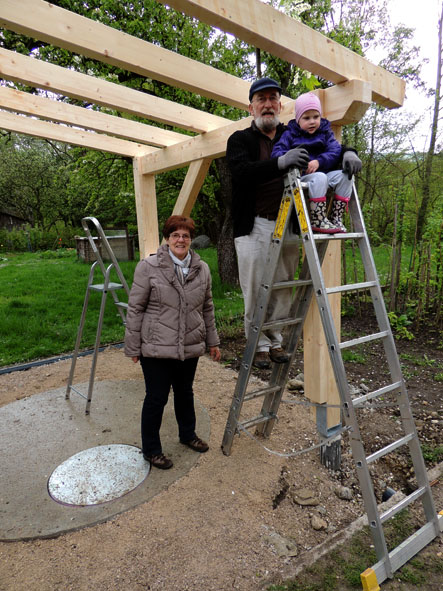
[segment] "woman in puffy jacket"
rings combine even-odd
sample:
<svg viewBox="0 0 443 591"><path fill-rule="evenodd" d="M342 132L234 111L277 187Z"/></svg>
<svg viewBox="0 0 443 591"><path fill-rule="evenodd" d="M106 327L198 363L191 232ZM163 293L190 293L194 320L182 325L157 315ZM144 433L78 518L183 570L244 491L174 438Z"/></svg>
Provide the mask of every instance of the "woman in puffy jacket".
<svg viewBox="0 0 443 591"><path fill-rule="evenodd" d="M199 357L209 348L211 359L220 361L219 340L216 329L211 289L211 278L208 265L190 248L195 229L193 219L181 216L171 216L164 225L163 232L166 244L159 247L157 253L146 258L137 265L129 298L126 321L125 354L135 362L140 361L146 385L146 394L142 410L141 427L143 457L158 469L172 468L173 462L163 454L159 432L171 385L174 393L174 406L180 442L201 454L209 449L208 444L200 439L195 433L196 419L194 405L193 383Z"/></svg>

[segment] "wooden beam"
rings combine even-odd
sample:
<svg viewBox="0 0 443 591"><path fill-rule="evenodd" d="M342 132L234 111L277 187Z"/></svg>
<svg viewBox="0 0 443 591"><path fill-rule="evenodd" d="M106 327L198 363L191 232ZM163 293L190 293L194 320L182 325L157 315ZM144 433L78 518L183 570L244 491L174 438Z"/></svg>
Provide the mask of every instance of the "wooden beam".
<svg viewBox="0 0 443 591"><path fill-rule="evenodd" d="M213 158L207 158L205 159L197 160L193 161L190 165L184 182L174 207L172 214L177 215L190 216L194 205Z"/></svg>
<svg viewBox="0 0 443 591"><path fill-rule="evenodd" d="M372 97L375 102L386 107L397 107L403 104L405 93L405 82L399 78L318 32L266 4L258 0L157 0L211 25L231 33L237 37L276 56L337 84L353 79L359 79L370 83L372 87Z"/></svg>
<svg viewBox="0 0 443 591"><path fill-rule="evenodd" d="M129 140L159 147L169 146L184 140L187 137L182 134L163 129L124 118L77 106L72 105L56 100L20 91L0 85L0 106L4 109L37 117L48 120L76 126Z"/></svg>
<svg viewBox="0 0 443 591"><path fill-rule="evenodd" d="M230 124L230 120L210 114L167 100L163 99L120 85L22 55L12 51L0 49L0 76L8 80L25 83L44 90L53 92L117 110L164 123L195 132L206 132Z"/></svg>
<svg viewBox="0 0 443 591"><path fill-rule="evenodd" d="M155 180L155 175L143 175L140 170L140 159L136 157L133 161L134 184L136 205L136 209L139 239L140 258L142 259L156 252L159 246L159 234L156 195Z"/></svg>
<svg viewBox="0 0 443 591"><path fill-rule="evenodd" d="M334 373L330 359L328 347L316 301L313 300L308 311L303 330L304 369L305 383L305 396L313 402L321 404L340 405L340 398L335 379ZM341 241L330 241L322 267L326 287L341 285ZM337 334L340 335L341 325L341 294L333 294L328 297ZM326 413L328 430L340 423L340 408L328 408ZM316 409L313 410L316 415Z"/></svg>
<svg viewBox="0 0 443 591"><path fill-rule="evenodd" d="M247 109L248 94L250 83L209 66L112 28L101 23L40 0L1 0L0 26L98 60L177 87L182 88L242 109Z"/></svg>
<svg viewBox="0 0 443 591"><path fill-rule="evenodd" d="M253 117L248 117L239 121L233 122L229 125L207 133L190 138L182 142L148 155L143 159L142 169L144 173L158 173L184 166L195 160L206 158L216 158L224 155L226 151L226 144L229 137L233 132L250 126ZM339 109L334 105L332 115L338 117L338 123L344 120L348 123L353 121L352 115L361 113L363 105L367 108L370 104L369 93L369 84L359 81L352 81L344 84L344 89L340 90L336 87L320 91L316 91L324 107L324 116L330 118L329 113L325 107L333 102L328 99L329 92L342 99L342 104ZM294 117L294 100L283 105L280 120L285 123ZM357 107L354 109L353 96L354 90L357 95ZM369 101L368 103L363 103L364 99ZM331 120L332 125L337 123Z"/></svg>
<svg viewBox="0 0 443 591"><path fill-rule="evenodd" d="M11 113L4 111L0 111L0 128L17 133L41 138L45 138L53 140L129 157L139 156L157 150L148 146L104 135L77 129L24 116Z"/></svg>

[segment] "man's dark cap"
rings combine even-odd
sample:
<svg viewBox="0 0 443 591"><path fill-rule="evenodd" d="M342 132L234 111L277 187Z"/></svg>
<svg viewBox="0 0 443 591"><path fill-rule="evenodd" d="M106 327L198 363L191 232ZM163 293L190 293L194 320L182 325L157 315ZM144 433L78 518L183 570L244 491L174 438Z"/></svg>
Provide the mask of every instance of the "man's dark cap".
<svg viewBox="0 0 443 591"><path fill-rule="evenodd" d="M256 80L252 84L250 88L249 95L249 102L252 102L253 95L257 92L267 89L271 89L272 88L278 90L281 95L281 88L279 84L273 79L268 77L264 77Z"/></svg>

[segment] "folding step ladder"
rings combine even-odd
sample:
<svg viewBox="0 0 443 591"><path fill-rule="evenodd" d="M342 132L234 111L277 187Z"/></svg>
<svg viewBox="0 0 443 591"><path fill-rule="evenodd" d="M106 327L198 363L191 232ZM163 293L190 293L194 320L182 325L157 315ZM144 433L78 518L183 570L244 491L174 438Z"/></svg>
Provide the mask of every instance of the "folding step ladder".
<svg viewBox="0 0 443 591"><path fill-rule="evenodd" d="M293 168L285 177L285 187L268 254L256 307L242 361L222 443L222 451L229 456L235 434L255 426L260 435L268 437L272 431L309 306L313 295L317 302L330 357L340 397L343 422L349 433L350 443L378 561L368 573L381 583L443 531L443 514L437 515L400 365L355 187L349 204L352 232L333 234L314 234L311 228L308 212L298 171ZM384 513L379 513L369 468L371 463L404 445L408 446L418 486L415 491ZM352 399L341 352L347 348L377 340L383 342L391 383L358 398ZM381 449L366 456L355 411L367 402L393 394L400 413L404 436ZM343 342L338 339L328 297L332 294L359 290L369 291L378 325L378 332ZM359 247L365 274L363 282L326 288L321 267L329 240L355 240ZM273 327L287 327L287 339L286 350L291 360L284 364L274 364L268 385L257 390L248 391L251 370L261 331ZM286 282L274 282L275 270L291 215L294 209L298 218L305 256L298 279ZM419 498L422 503L427 524L389 553L382 525L400 511ZM295 289L291 311L288 318L272 322L266 322L266 312L272 291L278 289ZM260 415L239 421L244 403L259 398L263 400Z"/></svg>
<svg viewBox="0 0 443 591"><path fill-rule="evenodd" d="M87 400L85 414L89 415L92 397L99 347L107 296L110 292L117 308L123 324L126 325L126 313L128 304L119 300L116 291L124 289L129 298L129 288L115 256L99 222L95 217L84 217L81 222L97 261L92 264L88 280L80 322L77 334L74 352L72 359L70 372L68 380L65 398L69 400L71 390ZM91 292L102 293L92 362L87 395L81 392L72 385L80 345L81 341ZM103 283L94 284L94 274L98 267L103 275ZM106 268L100 252L100 245L111 262ZM111 282L110 277L114 268L121 283ZM94 226L99 239L94 239L91 233Z"/></svg>

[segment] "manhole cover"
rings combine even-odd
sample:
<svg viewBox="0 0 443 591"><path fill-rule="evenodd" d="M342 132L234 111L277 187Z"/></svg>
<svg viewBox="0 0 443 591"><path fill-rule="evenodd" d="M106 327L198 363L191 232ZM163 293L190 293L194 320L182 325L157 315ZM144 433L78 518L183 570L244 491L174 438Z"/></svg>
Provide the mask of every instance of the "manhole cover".
<svg viewBox="0 0 443 591"><path fill-rule="evenodd" d="M59 503L78 506L91 505L107 502L120 497L134 489L145 479L149 472L149 463L144 460L140 449L134 446L119 444L112 444L91 448L78 453L68 459L56 468L48 480L48 490L51 497Z"/></svg>

